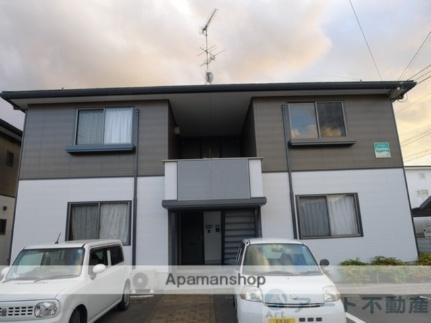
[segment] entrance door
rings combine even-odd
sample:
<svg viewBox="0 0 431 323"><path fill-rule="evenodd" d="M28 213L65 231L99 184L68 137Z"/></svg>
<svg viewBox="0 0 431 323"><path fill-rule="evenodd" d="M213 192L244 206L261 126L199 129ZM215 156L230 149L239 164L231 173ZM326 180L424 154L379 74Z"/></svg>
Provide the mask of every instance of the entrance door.
<svg viewBox="0 0 431 323"><path fill-rule="evenodd" d="M180 226L181 230L180 240L181 242L181 265L204 265L203 233L203 214L200 212L189 212L181 214Z"/></svg>

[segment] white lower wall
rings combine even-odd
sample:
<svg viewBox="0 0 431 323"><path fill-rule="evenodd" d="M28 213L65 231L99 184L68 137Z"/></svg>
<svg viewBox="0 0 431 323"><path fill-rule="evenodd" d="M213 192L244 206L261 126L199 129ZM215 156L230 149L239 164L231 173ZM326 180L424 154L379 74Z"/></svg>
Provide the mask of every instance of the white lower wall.
<svg viewBox="0 0 431 323"><path fill-rule="evenodd" d="M358 170L311 172L299 172L293 173L293 184L295 195L311 194L354 193L358 194L364 237L305 240L318 259L327 258L335 265L344 259L358 257L364 260L380 255L395 257L405 260L414 260L417 255L415 240L407 194L407 190L402 169L380 169L378 170Z"/></svg>
<svg viewBox="0 0 431 323"><path fill-rule="evenodd" d="M262 236L267 237L293 239L292 219L289 192L289 182L287 173L263 173L263 192L267 199L267 202L261 209Z"/></svg>
<svg viewBox="0 0 431 323"><path fill-rule="evenodd" d="M311 172L296 172L292 173L294 195L344 193L354 193L358 194L364 237L304 240L318 259L328 258L332 264L337 264L345 259L358 257L364 260L380 255L396 257L405 260L415 260L417 253L405 182L402 169L382 169L378 170L315 171ZM290 203L288 173L263 173L264 194L267 198L267 204L261 208L262 236L268 238L284 238L293 239L293 230Z"/></svg>
<svg viewBox="0 0 431 323"><path fill-rule="evenodd" d="M24 247L28 245L47 243L54 243L61 232L61 237L60 241L64 241L66 226L68 202L73 202L123 200L133 201L133 178L101 178L99 179L77 179L55 180L28 180L20 181L18 191L16 216L12 249L12 259L14 259L18 252ZM126 260L131 261L131 247L125 247L125 254Z"/></svg>
<svg viewBox="0 0 431 323"><path fill-rule="evenodd" d="M8 263L10 245L13 220L14 209L15 203L15 198L10 197L6 196L0 195L0 219L6 219L6 231L4 235L0 235L0 265L7 265Z"/></svg>
<svg viewBox="0 0 431 323"><path fill-rule="evenodd" d="M168 265L168 211L162 207L162 202L164 195L164 176L156 177L142 177L138 179L138 208L137 231L137 265Z"/></svg>

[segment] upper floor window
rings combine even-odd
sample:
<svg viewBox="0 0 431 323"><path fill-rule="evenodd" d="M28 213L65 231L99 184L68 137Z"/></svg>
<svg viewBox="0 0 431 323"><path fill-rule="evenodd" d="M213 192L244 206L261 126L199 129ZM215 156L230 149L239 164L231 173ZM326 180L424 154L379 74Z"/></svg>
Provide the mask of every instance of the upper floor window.
<svg viewBox="0 0 431 323"><path fill-rule="evenodd" d="M98 145L103 144L130 144L132 141L133 108L107 108L105 109L87 109L79 110L78 115L78 120L76 138L76 144L81 145L94 144Z"/></svg>
<svg viewBox="0 0 431 323"><path fill-rule="evenodd" d="M6 165L9 167L13 167L14 165L14 153L13 153L9 151L7 151L6 154Z"/></svg>
<svg viewBox="0 0 431 323"><path fill-rule="evenodd" d="M289 113L291 137L293 139L314 139L332 137L341 137L346 136L346 128L344 118L343 106L341 102L299 102L297 103L289 103Z"/></svg>

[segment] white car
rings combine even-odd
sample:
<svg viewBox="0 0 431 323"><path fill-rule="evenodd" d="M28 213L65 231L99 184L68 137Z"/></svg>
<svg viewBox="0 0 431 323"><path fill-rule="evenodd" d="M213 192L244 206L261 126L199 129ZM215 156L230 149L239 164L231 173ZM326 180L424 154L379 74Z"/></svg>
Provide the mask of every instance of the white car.
<svg viewBox="0 0 431 323"><path fill-rule="evenodd" d="M259 276L264 283L259 286L244 286L235 297L235 302L237 313L238 323L290 323L313 322L346 323L346 315L338 290L330 279L324 274L307 246L298 241L279 239L249 239L242 242L237 258L240 273L246 277ZM327 260L323 260L320 264L325 265L329 264Z"/></svg>
<svg viewBox="0 0 431 323"><path fill-rule="evenodd" d="M130 287L128 267L124 266L123 248L121 242L116 240L92 240L88 241L73 241L60 244L55 244L26 247L19 253L11 267L3 269L0 284L0 322L8 322L73 323L82 323L93 322L115 307L124 310L128 309L130 298Z"/></svg>

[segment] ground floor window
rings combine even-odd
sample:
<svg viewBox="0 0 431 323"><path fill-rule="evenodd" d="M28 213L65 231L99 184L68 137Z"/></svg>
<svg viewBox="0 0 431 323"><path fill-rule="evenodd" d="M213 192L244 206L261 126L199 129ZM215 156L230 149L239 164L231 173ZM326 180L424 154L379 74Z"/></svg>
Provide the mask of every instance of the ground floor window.
<svg viewBox="0 0 431 323"><path fill-rule="evenodd" d="M116 239L121 240L124 245L130 245L130 219L131 201L125 201L123 202L100 202L78 203L70 203L69 207L68 230L68 240L103 239Z"/></svg>
<svg viewBox="0 0 431 323"><path fill-rule="evenodd" d="M298 196L297 198L300 238L315 238L338 237L358 236L362 235L358 198L357 194L332 194L328 195L320 195Z"/></svg>

